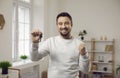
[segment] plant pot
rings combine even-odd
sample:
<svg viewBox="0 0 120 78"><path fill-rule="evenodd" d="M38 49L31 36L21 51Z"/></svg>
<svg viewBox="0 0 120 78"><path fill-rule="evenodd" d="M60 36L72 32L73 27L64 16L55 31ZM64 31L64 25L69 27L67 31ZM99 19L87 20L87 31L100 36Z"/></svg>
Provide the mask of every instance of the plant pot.
<svg viewBox="0 0 120 78"><path fill-rule="evenodd" d="M26 64L26 60L25 59L22 60L24 64L25 62Z"/></svg>
<svg viewBox="0 0 120 78"><path fill-rule="evenodd" d="M8 68L2 68L2 74L8 74Z"/></svg>
<svg viewBox="0 0 120 78"><path fill-rule="evenodd" d="M84 40L84 36L81 36L81 40Z"/></svg>

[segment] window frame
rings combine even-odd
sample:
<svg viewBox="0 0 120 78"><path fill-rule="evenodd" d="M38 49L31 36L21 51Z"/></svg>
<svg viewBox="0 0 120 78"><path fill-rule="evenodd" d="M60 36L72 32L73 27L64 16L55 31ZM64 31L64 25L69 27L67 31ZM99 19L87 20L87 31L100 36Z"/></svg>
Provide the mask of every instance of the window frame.
<svg viewBox="0 0 120 78"><path fill-rule="evenodd" d="M18 9L19 9L19 6L22 6L22 7L29 8L29 17L30 19L29 19L30 24L29 25L30 25L29 31L31 30L32 27L31 26L32 26L32 16L31 15L32 15L32 2L31 2L32 0L30 1L30 3L27 3L19 0L15 0L13 1L13 19L12 18L13 28L12 29L13 31L12 34L13 36L12 36L12 59L13 59L13 61L19 61L21 59L19 58L19 53L18 53L18 45L20 44L18 42L19 42L19 39L18 38L19 36L18 35L19 35L19 20L18 19L19 17L18 17L18 14L19 12L18 12L19 10ZM30 44L31 44L30 39L29 39L30 44L29 44L29 50L30 50ZM15 14L14 14L14 11L15 11ZM15 10L14 10L15 9Z"/></svg>

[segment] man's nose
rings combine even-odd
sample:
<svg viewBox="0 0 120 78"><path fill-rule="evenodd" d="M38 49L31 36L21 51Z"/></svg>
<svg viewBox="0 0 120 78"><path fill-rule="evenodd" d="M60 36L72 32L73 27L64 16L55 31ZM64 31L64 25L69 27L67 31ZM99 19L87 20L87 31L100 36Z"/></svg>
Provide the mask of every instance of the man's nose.
<svg viewBox="0 0 120 78"><path fill-rule="evenodd" d="M62 25L62 28L65 28L66 26L66 24L64 22Z"/></svg>

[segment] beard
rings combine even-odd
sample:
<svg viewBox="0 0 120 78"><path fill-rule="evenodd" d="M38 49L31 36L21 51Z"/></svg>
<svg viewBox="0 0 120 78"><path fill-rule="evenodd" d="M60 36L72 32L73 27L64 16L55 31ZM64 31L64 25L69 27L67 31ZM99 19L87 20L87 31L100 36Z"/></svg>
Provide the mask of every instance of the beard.
<svg viewBox="0 0 120 78"><path fill-rule="evenodd" d="M61 32L60 33L61 36L65 38L69 38L70 34L70 32L68 28L63 28L65 29L60 29Z"/></svg>
<svg viewBox="0 0 120 78"><path fill-rule="evenodd" d="M64 37L70 36L69 35L70 33L69 32L65 34L64 35L61 31L60 34L61 35Z"/></svg>

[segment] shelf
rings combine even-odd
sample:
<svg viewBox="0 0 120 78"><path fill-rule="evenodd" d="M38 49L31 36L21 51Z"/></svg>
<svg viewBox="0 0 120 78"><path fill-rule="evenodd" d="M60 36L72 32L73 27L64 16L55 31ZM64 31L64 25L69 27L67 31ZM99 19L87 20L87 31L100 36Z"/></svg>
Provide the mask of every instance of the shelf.
<svg viewBox="0 0 120 78"><path fill-rule="evenodd" d="M114 39L110 39L108 40L82 40L85 42L89 42L93 41L98 42L112 42L113 40Z"/></svg>
<svg viewBox="0 0 120 78"><path fill-rule="evenodd" d="M99 42L112 42L114 40L94 40L92 41Z"/></svg>
<svg viewBox="0 0 120 78"><path fill-rule="evenodd" d="M112 71L108 71L96 70L92 70L92 72L96 72L103 73L112 73Z"/></svg>
<svg viewBox="0 0 120 78"><path fill-rule="evenodd" d="M112 62L102 62L96 61L92 61L92 63L96 63L103 64L112 64Z"/></svg>
<svg viewBox="0 0 120 78"><path fill-rule="evenodd" d="M100 40L90 39L92 40L88 40L84 41L86 44L88 48L88 52L90 56L91 69L90 72L91 70L90 77L91 78L92 78L92 77L95 71L96 74L97 72L103 74L101 75L106 74L112 74L113 76L112 78L114 78L114 74L115 73L114 70L114 60L115 56L114 58L115 52L114 50L115 46L115 39L107 40ZM106 67L110 70L105 71L101 69L103 69L105 68L103 67ZM94 70L97 69L99 70ZM105 77L100 77L103 78Z"/></svg>
<svg viewBox="0 0 120 78"><path fill-rule="evenodd" d="M100 51L94 50L93 53L102 53L107 54L112 54L112 52L108 51ZM92 53L91 51L88 51L88 53Z"/></svg>
<svg viewBox="0 0 120 78"><path fill-rule="evenodd" d="M83 42L89 42L90 43L92 41L88 40L83 40Z"/></svg>

